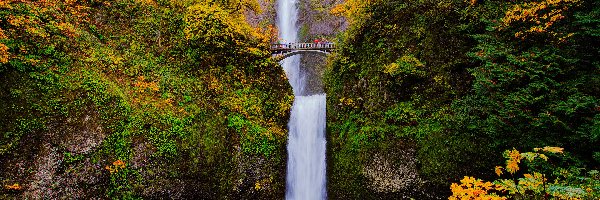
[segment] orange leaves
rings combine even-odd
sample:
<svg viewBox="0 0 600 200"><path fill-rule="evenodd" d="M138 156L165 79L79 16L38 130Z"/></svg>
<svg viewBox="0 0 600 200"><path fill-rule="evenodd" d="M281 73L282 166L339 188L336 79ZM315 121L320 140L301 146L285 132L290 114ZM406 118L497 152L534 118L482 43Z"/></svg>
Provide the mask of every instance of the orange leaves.
<svg viewBox="0 0 600 200"><path fill-rule="evenodd" d="M105 169L109 171L111 174L115 173L119 171L119 169L124 169L126 165L122 160L117 160L112 163L112 166L106 166Z"/></svg>
<svg viewBox="0 0 600 200"><path fill-rule="evenodd" d="M159 91L158 82L149 82L145 81L145 77L143 76L139 76L133 85L135 86L133 87L139 88L142 90L147 90L147 89L151 91Z"/></svg>
<svg viewBox="0 0 600 200"><path fill-rule="evenodd" d="M547 161L548 157L543 154L535 152L563 153L563 148L557 147L547 147L541 148L535 148L533 152L527 152L521 153L515 149L505 151L504 156L507 160L506 171L511 172L512 178L508 179L500 179L496 180L492 183L466 176L460 181L460 185L456 183L451 184L452 196L448 198L451 200L466 199L505 199L526 196L524 197L539 199L551 197L558 199L596 199L591 188L580 184L598 184L593 182L569 182L569 179L565 180L558 179L548 180L546 175L539 172L534 168L529 168L529 173L524 173L522 177L517 177L513 174L519 170L518 164L523 160L532 162L537 158ZM569 176L570 171L563 168L558 168L560 174L565 178ZM495 171L498 176L502 175L504 167L496 166ZM569 190L549 190L549 188L569 188ZM570 188L577 188L578 192L574 193ZM599 173L595 169L593 173ZM498 193L506 197L497 195ZM586 178L577 178L583 180Z"/></svg>
<svg viewBox="0 0 600 200"><path fill-rule="evenodd" d="M164 96L161 96L159 82L160 84L160 80L153 81L149 80L144 76L138 76L132 83L134 91L130 92L131 96L131 101L133 105L162 110L173 107L175 101L172 96L168 95ZM183 110L179 110L180 113L187 113Z"/></svg>
<svg viewBox="0 0 600 200"><path fill-rule="evenodd" d="M499 176L500 176L504 173L502 171L503 167L501 166L496 166L495 169L495 173Z"/></svg>
<svg viewBox="0 0 600 200"><path fill-rule="evenodd" d="M12 185L5 185L4 188L8 190L14 190L12 191L20 190L23 188L17 183L16 183Z"/></svg>
<svg viewBox="0 0 600 200"><path fill-rule="evenodd" d="M277 41L278 37L278 31L276 27L272 25L267 25L266 27L262 28L258 27L253 29L255 30L252 33L252 37L259 41L260 46L261 45L267 45Z"/></svg>
<svg viewBox="0 0 600 200"><path fill-rule="evenodd" d="M506 170L512 174L519 170L519 164L522 158L520 152L514 149L509 151L510 150L505 151L505 158L509 158L508 159L506 162Z"/></svg>
<svg viewBox="0 0 600 200"><path fill-rule="evenodd" d="M504 157L507 158L506 163L506 169L509 173L513 174L519 170L519 164L523 158L527 160L527 161L532 162L536 158L540 158L547 162L548 158L545 154L530 152L521 153L515 149L511 150L504 151ZM551 147L547 146L543 148L534 148L534 151L538 152L540 151L552 153L562 153L564 148L556 147ZM502 173L502 166L495 166L495 172L499 177Z"/></svg>
<svg viewBox="0 0 600 200"><path fill-rule="evenodd" d="M8 17L8 21L10 25L17 27L19 27L23 25L29 21L22 16L15 16L11 15Z"/></svg>
<svg viewBox="0 0 600 200"><path fill-rule="evenodd" d="M9 4L13 1L11 0L0 0L0 8L5 9L10 9L13 7Z"/></svg>
<svg viewBox="0 0 600 200"><path fill-rule="evenodd" d="M77 30L72 24L63 22L58 22L60 23L56 23L55 25L62 33L63 34L68 37L71 38L79 36L79 34Z"/></svg>
<svg viewBox="0 0 600 200"><path fill-rule="evenodd" d="M581 0L543 0L541 1L535 1L515 5L507 11L502 19L502 23L499 28L500 30L512 27L525 27L525 29L516 32L515 37L524 39L531 34L548 33L561 41L571 34L563 34L552 31L551 29L554 24L564 18L563 13L571 7L578 5Z"/></svg>
<svg viewBox="0 0 600 200"><path fill-rule="evenodd" d="M0 42L0 63L6 63L9 61L10 53L8 52L9 48L3 43ZM7 37L4 32L4 30L0 28L0 41L1 41L8 38Z"/></svg>
<svg viewBox="0 0 600 200"><path fill-rule="evenodd" d="M117 167L123 168L125 167L125 163L121 160L118 160L114 162L113 161L113 165Z"/></svg>
<svg viewBox="0 0 600 200"><path fill-rule="evenodd" d="M11 46L12 50L14 55L9 55L7 46L0 42L0 63L6 63L10 59L14 58L26 62L26 58L21 55L32 49L50 46L64 45L71 42L64 37L54 37L57 36L64 36L71 38L78 35L77 24L85 21L88 14L89 8L85 6L83 2L74 0L62 1L51 1L47 0L41 1L12 1L2 0L0 3L0 8L11 9L2 19L6 24L0 32L0 40L5 39L13 40L32 41L31 43L15 47Z"/></svg>
<svg viewBox="0 0 600 200"><path fill-rule="evenodd" d="M477 4L478 0L469 0L471 6L475 6L473 5Z"/></svg>
<svg viewBox="0 0 600 200"><path fill-rule="evenodd" d="M10 55L8 51L8 47L4 44L2 43L0 43L0 63L7 63L9 60Z"/></svg>
<svg viewBox="0 0 600 200"><path fill-rule="evenodd" d="M485 182L480 179L476 179L473 177L466 176L459 182L462 184L453 183L450 187L452 194L449 198L449 200L475 199L476 200L501 200L508 199L505 197L500 197L494 194L490 194L491 190L495 189L495 185L490 182Z"/></svg>

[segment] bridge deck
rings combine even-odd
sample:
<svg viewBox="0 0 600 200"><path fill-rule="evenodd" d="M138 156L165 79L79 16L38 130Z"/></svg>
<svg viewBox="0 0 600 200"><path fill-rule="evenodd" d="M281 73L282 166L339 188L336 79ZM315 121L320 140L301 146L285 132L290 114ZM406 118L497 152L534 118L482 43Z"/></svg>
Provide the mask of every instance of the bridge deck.
<svg viewBox="0 0 600 200"><path fill-rule="evenodd" d="M272 54L277 60L281 60L294 55L306 53L315 53L328 54L332 52L336 47L334 43L328 43L299 43L277 44L272 44L270 50Z"/></svg>
<svg viewBox="0 0 600 200"><path fill-rule="evenodd" d="M296 50L318 50L329 51L335 49L335 44L333 43L290 43L286 44L272 44L271 47L271 51L278 52L284 52Z"/></svg>

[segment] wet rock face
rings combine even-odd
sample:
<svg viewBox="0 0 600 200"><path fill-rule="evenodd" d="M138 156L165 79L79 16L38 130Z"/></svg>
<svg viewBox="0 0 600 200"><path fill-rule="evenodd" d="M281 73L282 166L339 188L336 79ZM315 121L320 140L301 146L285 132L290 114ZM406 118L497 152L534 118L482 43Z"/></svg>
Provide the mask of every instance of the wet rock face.
<svg viewBox="0 0 600 200"><path fill-rule="evenodd" d="M98 198L102 196L102 190L99 186L102 174L102 167L91 162L90 159L86 159L79 163L65 168L64 157L61 155L56 147L51 147L49 143L43 145L42 150L37 156L33 163L33 168L34 172L28 178L28 186L22 196L26 199L59 199L64 198L71 199L94 198Z"/></svg>
<svg viewBox="0 0 600 200"><path fill-rule="evenodd" d="M93 152L100 144L105 137L95 110L75 117L59 120L49 125L47 131L30 133L22 139L18 149L1 158L0 169L0 176L4 185L18 183L22 186L22 190L12 195L20 196L16 199L91 199L103 196L102 182L103 176L103 167L92 162L90 158L84 158L84 154Z"/></svg>
<svg viewBox="0 0 600 200"><path fill-rule="evenodd" d="M326 58L322 55L306 54L301 56L301 70L305 73L307 78L306 80L305 91L304 91L306 95L311 95L324 93L323 77L326 65Z"/></svg>
<svg viewBox="0 0 600 200"><path fill-rule="evenodd" d="M245 155L241 152L241 148L237 145L236 150L236 154L234 155L235 169L233 189L237 194L237 199L269 199L275 197L281 197L284 195L285 187L285 182L284 178L285 174L285 163L262 157L250 155Z"/></svg>
<svg viewBox="0 0 600 200"><path fill-rule="evenodd" d="M102 127L99 123L98 118L98 114L95 112L89 112L77 118L67 118L65 125L51 126L47 137L53 138L56 144L64 147L69 152L77 154L84 154L89 152L100 144L106 136L102 129Z"/></svg>
<svg viewBox="0 0 600 200"><path fill-rule="evenodd" d="M306 41L313 41L317 37L325 37L332 40L334 36L346 29L347 25L346 20L342 17L331 15L330 11L334 6L343 2L343 0L300 0L299 13L299 18L298 23L300 27L300 39Z"/></svg>
<svg viewBox="0 0 600 200"><path fill-rule="evenodd" d="M374 195L378 197L377 199L439 199L439 197L428 194L427 183L419 175L417 167L416 150L416 146L413 142L400 139L392 142L381 149L367 153L366 159L362 166L362 174L365 178L364 184L369 191L370 195Z"/></svg>
<svg viewBox="0 0 600 200"><path fill-rule="evenodd" d="M398 153L400 154L398 158L393 160L381 154L375 154L372 158L371 162L364 166L363 173L370 183L369 185L372 190L379 192L399 192L408 189L421 181L418 175L415 160L415 149L407 149L404 151Z"/></svg>
<svg viewBox="0 0 600 200"><path fill-rule="evenodd" d="M278 0L258 0L258 2L260 6L261 12L259 13L252 11L246 11L245 15L246 19L246 20L250 25L254 27L258 27L265 24L275 24L276 14L276 1Z"/></svg>

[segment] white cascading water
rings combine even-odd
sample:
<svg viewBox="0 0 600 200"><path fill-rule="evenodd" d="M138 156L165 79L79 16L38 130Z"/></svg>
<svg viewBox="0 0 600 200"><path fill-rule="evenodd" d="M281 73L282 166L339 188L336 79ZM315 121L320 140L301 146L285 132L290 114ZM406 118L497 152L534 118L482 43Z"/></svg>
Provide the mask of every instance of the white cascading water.
<svg viewBox="0 0 600 200"><path fill-rule="evenodd" d="M326 95L322 94L307 96L303 96L306 83L305 74L300 71L300 60L299 56L292 56L282 61L282 65L294 92L295 98L291 112L291 116L288 125L289 130L288 143L288 157L286 181L286 199L291 200L318 200L327 198L326 187L326 162L325 158L326 144L325 136L326 116ZM278 0L278 23L280 38L286 43L292 43L297 41L297 33L298 29L296 25L298 13L296 6L297 0Z"/></svg>

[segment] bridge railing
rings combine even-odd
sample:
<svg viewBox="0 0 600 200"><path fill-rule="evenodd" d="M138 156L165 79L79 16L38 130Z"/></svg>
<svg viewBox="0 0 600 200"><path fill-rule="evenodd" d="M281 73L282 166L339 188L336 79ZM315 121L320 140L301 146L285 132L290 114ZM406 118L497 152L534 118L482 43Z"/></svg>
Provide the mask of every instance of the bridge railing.
<svg viewBox="0 0 600 200"><path fill-rule="evenodd" d="M277 44L272 44L271 46L271 50L279 51L284 50L300 50L321 49L335 49L336 47L334 43L326 42L328 43L297 43Z"/></svg>

